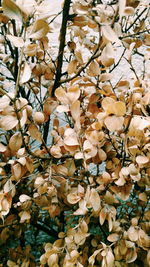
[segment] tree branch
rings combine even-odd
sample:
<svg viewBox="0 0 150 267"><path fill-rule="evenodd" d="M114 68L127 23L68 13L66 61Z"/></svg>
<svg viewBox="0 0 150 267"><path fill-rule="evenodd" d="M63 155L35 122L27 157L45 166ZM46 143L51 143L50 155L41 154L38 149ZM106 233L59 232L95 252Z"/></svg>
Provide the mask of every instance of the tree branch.
<svg viewBox="0 0 150 267"><path fill-rule="evenodd" d="M58 56L57 61L57 67L55 79L54 85L52 89L52 95L53 97L56 89L60 84L60 80L62 72L63 61L63 57L65 45L66 38L67 24L69 16L69 12L70 8L71 0L65 0L64 3L62 19L62 22L60 32L60 40Z"/></svg>

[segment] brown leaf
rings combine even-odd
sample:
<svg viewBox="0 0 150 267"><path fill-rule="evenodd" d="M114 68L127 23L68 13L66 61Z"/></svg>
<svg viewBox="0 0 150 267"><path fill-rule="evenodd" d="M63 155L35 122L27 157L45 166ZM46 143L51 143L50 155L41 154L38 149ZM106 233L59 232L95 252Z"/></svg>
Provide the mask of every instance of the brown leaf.
<svg viewBox="0 0 150 267"><path fill-rule="evenodd" d="M12 135L9 141L9 146L12 151L17 151L21 148L22 144L22 138L21 133L14 133L16 134Z"/></svg>

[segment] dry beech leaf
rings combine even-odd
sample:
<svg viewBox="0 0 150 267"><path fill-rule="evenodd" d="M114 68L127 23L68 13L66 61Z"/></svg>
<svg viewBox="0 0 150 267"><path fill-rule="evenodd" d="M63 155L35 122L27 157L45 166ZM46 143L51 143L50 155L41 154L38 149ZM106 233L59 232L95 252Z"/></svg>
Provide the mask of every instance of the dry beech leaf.
<svg viewBox="0 0 150 267"><path fill-rule="evenodd" d="M55 95L59 101L63 104L69 104L69 101L67 97L67 93L66 92L63 88L60 87L55 90Z"/></svg>
<svg viewBox="0 0 150 267"><path fill-rule="evenodd" d="M33 124L30 124L28 129L31 137L34 139L39 141L40 143L41 141L41 132L39 131L37 126Z"/></svg>
<svg viewBox="0 0 150 267"><path fill-rule="evenodd" d="M114 51L113 47L111 43L110 43L106 44L106 45L103 50L100 58L102 63L105 67L109 67L114 64L114 57L115 59Z"/></svg>
<svg viewBox="0 0 150 267"><path fill-rule="evenodd" d="M0 152L2 152L2 153L6 151L7 150L7 146L6 146L1 143L0 144Z"/></svg>
<svg viewBox="0 0 150 267"><path fill-rule="evenodd" d="M31 216L29 211L22 211L19 213L20 219L20 223L24 223L26 220L30 220Z"/></svg>
<svg viewBox="0 0 150 267"><path fill-rule="evenodd" d="M81 114L80 107L80 101L78 100L76 100L71 106L70 108L71 114L73 118L75 121L75 127L79 130L81 128L80 121L80 112Z"/></svg>
<svg viewBox="0 0 150 267"><path fill-rule="evenodd" d="M45 37L50 30L48 23L44 20L43 19L39 19L35 21L32 27L32 29L28 37L37 40L42 38Z"/></svg>
<svg viewBox="0 0 150 267"><path fill-rule="evenodd" d="M112 132L118 131L122 129L123 127L124 119L123 117L109 116L106 118L105 118L104 122L108 130Z"/></svg>
<svg viewBox="0 0 150 267"><path fill-rule="evenodd" d="M119 15L121 19L124 14L124 12L126 5L126 0L119 0Z"/></svg>
<svg viewBox="0 0 150 267"><path fill-rule="evenodd" d="M7 130L12 130L13 128L17 126L18 122L18 121L16 117L11 115L9 115L2 117L0 120L0 127L4 130L9 131Z"/></svg>
<svg viewBox="0 0 150 267"><path fill-rule="evenodd" d="M23 83L24 83L30 80L31 76L31 70L30 65L26 62L24 66L24 67L21 78L20 82Z"/></svg>
<svg viewBox="0 0 150 267"><path fill-rule="evenodd" d="M6 35L6 36L8 39L14 46L19 48L24 46L24 42L22 37L19 37L11 35Z"/></svg>
<svg viewBox="0 0 150 267"><path fill-rule="evenodd" d="M16 133L12 136L11 137L9 141L9 146L12 151L17 151L21 148L22 144L22 138L21 133Z"/></svg>
<svg viewBox="0 0 150 267"><path fill-rule="evenodd" d="M37 44L31 44L27 45L24 49L24 53L28 56L35 56L37 52Z"/></svg>
<svg viewBox="0 0 150 267"><path fill-rule="evenodd" d="M108 241L113 242L117 242L119 239L119 234L115 233L111 234L107 237L107 239Z"/></svg>
<svg viewBox="0 0 150 267"><path fill-rule="evenodd" d="M116 34L112 28L108 25L103 25L105 26L101 26L102 35L107 42L118 43L120 44L121 42Z"/></svg>
<svg viewBox="0 0 150 267"><path fill-rule="evenodd" d="M76 72L77 68L77 60L75 59L69 62L67 70L68 74L70 74L70 75Z"/></svg>
<svg viewBox="0 0 150 267"><path fill-rule="evenodd" d="M24 194L20 195L19 199L21 203L22 201L22 203L27 201L31 199L32 198L27 195Z"/></svg>
<svg viewBox="0 0 150 267"><path fill-rule="evenodd" d="M74 103L77 99L78 101L78 99L80 95L80 89L78 85L73 85L67 89L67 96L69 100L70 103Z"/></svg>
<svg viewBox="0 0 150 267"><path fill-rule="evenodd" d="M10 18L11 19L18 20L22 21L24 17L26 20L27 16L15 2L11 0L3 0L2 6L4 11L4 14Z"/></svg>
<svg viewBox="0 0 150 267"><path fill-rule="evenodd" d="M96 60L94 60L90 63L88 71L88 75L92 76L93 77L98 76L96 75L100 75L100 67Z"/></svg>
<svg viewBox="0 0 150 267"><path fill-rule="evenodd" d="M147 164L149 162L149 158L145 156L140 155L136 157L136 161L139 165L143 164Z"/></svg>
<svg viewBox="0 0 150 267"><path fill-rule="evenodd" d="M89 200L93 208L93 209L95 212L99 210L100 208L101 203L99 194L98 193L93 187L91 190L90 197L90 199Z"/></svg>
<svg viewBox="0 0 150 267"><path fill-rule="evenodd" d="M0 111L4 110L3 109L8 107L10 102L10 98L7 96L5 95L1 97L0 100Z"/></svg>
<svg viewBox="0 0 150 267"><path fill-rule="evenodd" d="M96 256L101 252L101 249L97 249L99 250L95 250L93 254L92 253L92 257L91 255L88 260L90 265L94 266L92 265L94 265Z"/></svg>

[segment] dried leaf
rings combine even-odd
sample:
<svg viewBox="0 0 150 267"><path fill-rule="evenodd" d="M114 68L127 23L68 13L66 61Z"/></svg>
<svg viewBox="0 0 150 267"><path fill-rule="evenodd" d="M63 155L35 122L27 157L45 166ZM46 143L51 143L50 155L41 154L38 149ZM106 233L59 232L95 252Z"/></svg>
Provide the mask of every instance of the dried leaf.
<svg viewBox="0 0 150 267"><path fill-rule="evenodd" d="M19 48L24 46L24 42L22 37L19 37L11 35L6 35L6 36L11 43L12 41L12 43L14 46Z"/></svg>
<svg viewBox="0 0 150 267"><path fill-rule="evenodd" d="M0 119L0 127L4 130L9 131L7 130L12 130L13 128L17 126L18 122L17 118L14 116L11 115L7 115L3 117Z"/></svg>
<svg viewBox="0 0 150 267"><path fill-rule="evenodd" d="M111 43L108 43L104 48L101 55L101 60L102 64L106 67L109 67L114 64L114 59L115 57L113 48Z"/></svg>
<svg viewBox="0 0 150 267"><path fill-rule="evenodd" d="M31 76L31 69L29 64L27 63L25 63L24 67L20 81L20 83L24 83L30 80Z"/></svg>
<svg viewBox="0 0 150 267"><path fill-rule="evenodd" d="M121 130L123 126L124 120L124 118L123 117L109 116L104 120L104 122L108 130L113 132Z"/></svg>
<svg viewBox="0 0 150 267"><path fill-rule="evenodd" d="M105 26L101 26L102 35L107 42L118 43L120 44L121 42L116 34L112 28L108 25L103 25Z"/></svg>
<svg viewBox="0 0 150 267"><path fill-rule="evenodd" d="M93 209L95 212L99 210L100 208L101 203L99 194L98 193L93 187L91 190L90 197L90 199L89 200L93 208Z"/></svg>
<svg viewBox="0 0 150 267"><path fill-rule="evenodd" d="M11 0L3 0L2 6L4 11L4 14L10 18L11 19L18 20L22 21L24 17L26 20L27 16L15 2Z"/></svg>
<svg viewBox="0 0 150 267"><path fill-rule="evenodd" d="M40 39L46 36L47 34L50 30L48 23L44 20L43 19L39 19L35 21L32 27L32 29L29 35L29 38L32 38L36 40Z"/></svg>
<svg viewBox="0 0 150 267"><path fill-rule="evenodd" d="M21 133L14 133L16 134L12 135L9 141L9 146L12 151L17 151L21 148L22 144L22 138Z"/></svg>

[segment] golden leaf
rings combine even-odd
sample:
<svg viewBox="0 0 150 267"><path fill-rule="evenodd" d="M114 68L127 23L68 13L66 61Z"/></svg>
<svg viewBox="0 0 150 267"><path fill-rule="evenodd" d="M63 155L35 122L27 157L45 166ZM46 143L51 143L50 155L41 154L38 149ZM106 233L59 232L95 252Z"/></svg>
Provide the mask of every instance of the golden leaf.
<svg viewBox="0 0 150 267"><path fill-rule="evenodd" d="M1 97L0 100L0 111L1 111L9 106L10 100L11 99L7 96L5 95Z"/></svg>

